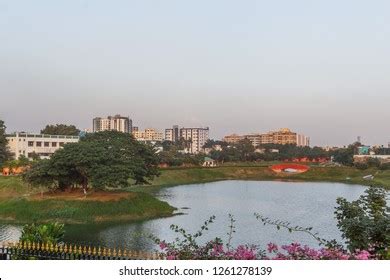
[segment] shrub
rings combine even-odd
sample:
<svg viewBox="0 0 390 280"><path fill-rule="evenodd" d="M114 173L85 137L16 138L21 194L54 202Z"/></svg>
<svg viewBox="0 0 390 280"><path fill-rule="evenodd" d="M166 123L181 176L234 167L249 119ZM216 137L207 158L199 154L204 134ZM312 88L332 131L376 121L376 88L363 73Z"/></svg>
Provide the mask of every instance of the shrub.
<svg viewBox="0 0 390 280"><path fill-rule="evenodd" d="M62 241L65 233L63 224L55 223L42 224L40 225L34 223L32 224L28 224L24 226L22 230L22 234L19 240L21 242L37 243L46 244L57 244Z"/></svg>
<svg viewBox="0 0 390 280"><path fill-rule="evenodd" d="M369 168L369 165L366 163L360 162L356 162L355 164L354 162L354 166L358 169L361 170L365 170Z"/></svg>
<svg viewBox="0 0 390 280"><path fill-rule="evenodd" d="M379 168L381 164L380 160L377 158L368 158L367 163L368 166L371 167Z"/></svg>
<svg viewBox="0 0 390 280"><path fill-rule="evenodd" d="M390 162L385 162L387 163L382 163L379 167L380 170L390 170Z"/></svg>

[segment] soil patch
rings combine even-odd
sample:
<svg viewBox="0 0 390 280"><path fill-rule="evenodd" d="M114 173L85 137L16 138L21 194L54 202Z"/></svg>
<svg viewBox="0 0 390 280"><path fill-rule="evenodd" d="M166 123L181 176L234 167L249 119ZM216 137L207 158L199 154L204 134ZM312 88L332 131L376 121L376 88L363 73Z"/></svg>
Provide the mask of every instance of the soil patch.
<svg viewBox="0 0 390 280"><path fill-rule="evenodd" d="M118 201L124 199L134 198L136 195L135 193L121 192L94 191L89 191L85 196L82 190L71 190L73 191L57 192L46 192L42 194L37 194L30 196L29 200L43 200L47 199L70 200L94 201L102 202L113 201Z"/></svg>

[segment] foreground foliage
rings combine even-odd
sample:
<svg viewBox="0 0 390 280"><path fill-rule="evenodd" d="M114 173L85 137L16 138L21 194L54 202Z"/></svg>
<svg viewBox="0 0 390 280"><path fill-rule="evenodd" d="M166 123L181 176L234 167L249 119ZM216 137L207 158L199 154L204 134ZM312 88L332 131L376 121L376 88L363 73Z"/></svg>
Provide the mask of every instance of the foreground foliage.
<svg viewBox="0 0 390 280"><path fill-rule="evenodd" d="M46 244L51 244L55 245L63 241L64 236L65 232L64 228L64 224L56 223L41 224L37 224L33 223L34 224L27 224L23 227L21 236L19 242L35 243Z"/></svg>
<svg viewBox="0 0 390 280"><path fill-rule="evenodd" d="M266 250L260 250L258 246L252 245L241 245L233 249L231 243L232 237L235 232L234 219L230 214L230 223L227 243L220 238L215 238L205 244L199 244L198 240L215 220L215 216L210 217L196 234L189 234L182 228L172 224L171 229L181 235L172 242L168 242L152 237L167 259L174 260L250 260L261 259L284 260L358 260L381 259L390 259L389 249L390 239L389 207L387 205L387 193L383 188L370 187L357 201L349 202L342 198L337 199L338 206L335 213L339 228L342 233L342 238L346 240L347 248L334 240L328 241L319 237L318 233L313 233L311 228L304 228L297 226L291 226L289 222L273 221L258 214L254 215L265 225L273 225L279 230L283 228L291 232L302 232L308 234L316 240L320 247L316 249L297 243L279 246L273 243L269 243Z"/></svg>
<svg viewBox="0 0 390 280"><path fill-rule="evenodd" d="M390 208L387 204L387 193L384 189L376 187L371 187L366 190L364 195L361 196L358 200L350 202L343 198L338 198L337 200L338 206L335 212L338 223L338 228L342 231L342 236L346 241L349 250L353 252L357 250L368 250L383 255L386 253L389 248L390 242Z"/></svg>

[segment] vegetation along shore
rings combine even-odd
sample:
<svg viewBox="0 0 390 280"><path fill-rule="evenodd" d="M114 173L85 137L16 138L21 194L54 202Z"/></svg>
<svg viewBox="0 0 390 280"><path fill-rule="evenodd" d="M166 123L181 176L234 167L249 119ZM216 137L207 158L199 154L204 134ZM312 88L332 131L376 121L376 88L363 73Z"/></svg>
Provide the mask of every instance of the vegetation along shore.
<svg viewBox="0 0 390 280"><path fill-rule="evenodd" d="M178 185L210 182L222 180L285 180L337 182L366 185L375 185L390 186L390 171L373 168L362 170L352 167L337 166L333 167L325 167L313 165L308 172L300 174L277 174L264 164L254 165L240 164L232 166L222 166L215 168L173 168L161 170L161 175L152 180L150 185L132 186L119 190L90 190L86 196L80 189L61 191L50 191L44 187L40 188L30 186L22 180L20 176L0 177L0 220L4 222L17 223L57 221L70 224L79 223L127 221L126 222L170 216L174 213L175 208L153 196L153 192L165 187L170 187ZM373 180L364 180L363 177L371 174L375 176Z"/></svg>

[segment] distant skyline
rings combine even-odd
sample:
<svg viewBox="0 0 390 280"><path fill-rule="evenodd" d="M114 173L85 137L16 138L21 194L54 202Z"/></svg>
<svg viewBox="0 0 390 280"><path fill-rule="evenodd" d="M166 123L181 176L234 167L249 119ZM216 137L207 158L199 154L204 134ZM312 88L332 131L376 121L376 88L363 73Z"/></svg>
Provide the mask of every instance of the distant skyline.
<svg viewBox="0 0 390 280"><path fill-rule="evenodd" d="M336 0L318 1L207 0L185 1L178 0L156 1L147 0L111 1L48 1L0 0L0 118L6 122L7 132L18 131L38 132L47 124L63 123L76 125L79 129L92 128L93 117L119 114L132 117L134 125L143 128L153 127L162 130L176 124L183 126L210 126L210 137L219 139L228 134L264 132L286 127L310 137L312 145L346 145L355 141L359 135L364 143L387 145L390 140L390 129L385 124L390 118L390 16L390 1Z"/></svg>

